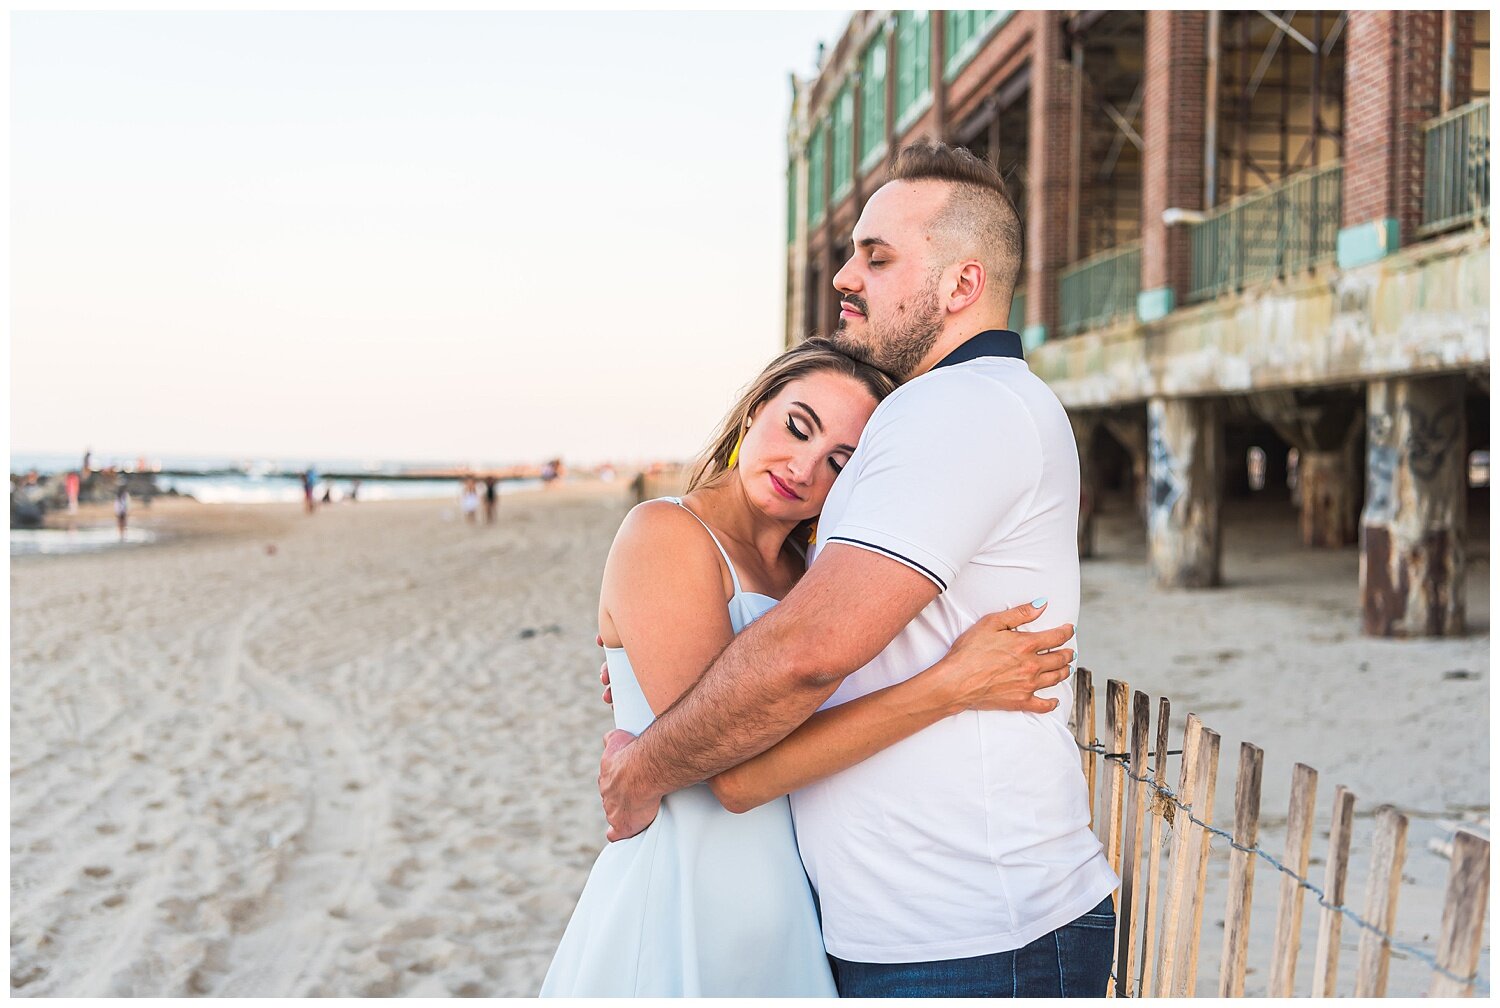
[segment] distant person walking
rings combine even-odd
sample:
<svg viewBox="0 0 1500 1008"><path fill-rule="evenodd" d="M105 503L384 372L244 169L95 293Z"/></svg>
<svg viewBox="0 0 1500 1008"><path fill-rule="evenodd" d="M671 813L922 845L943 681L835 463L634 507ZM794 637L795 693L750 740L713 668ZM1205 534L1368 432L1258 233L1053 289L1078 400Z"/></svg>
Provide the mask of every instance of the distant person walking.
<svg viewBox="0 0 1500 1008"><path fill-rule="evenodd" d="M308 515L314 513L316 506L314 491L316 480L316 470L310 466L303 473L303 483L305 510Z"/></svg>
<svg viewBox="0 0 1500 1008"><path fill-rule="evenodd" d="M76 515L78 510L80 487L80 477L78 471L69 471L65 478L65 489L67 501L67 510L70 515Z"/></svg>
<svg viewBox="0 0 1500 1008"><path fill-rule="evenodd" d="M472 477L467 477L463 482L460 499L462 512L465 520L472 525L476 522L479 499L476 480Z"/></svg>
<svg viewBox="0 0 1500 1008"><path fill-rule="evenodd" d="M550 489L558 485L560 480L565 476L565 466L561 458L554 458L544 464L541 470L541 478L545 487Z"/></svg>
<svg viewBox="0 0 1500 1008"><path fill-rule="evenodd" d="M496 519L497 503L497 479L492 475L486 477L484 481L485 489L484 495L485 517L486 524L494 524Z"/></svg>
<svg viewBox="0 0 1500 1008"><path fill-rule="evenodd" d="M361 480L354 480L351 484L349 491L348 498L351 502L357 502L358 498L358 493L361 486Z"/></svg>
<svg viewBox="0 0 1500 1008"><path fill-rule="evenodd" d="M122 480L117 486L114 507L120 541L125 541L128 521L129 501L129 496L126 483Z"/></svg>

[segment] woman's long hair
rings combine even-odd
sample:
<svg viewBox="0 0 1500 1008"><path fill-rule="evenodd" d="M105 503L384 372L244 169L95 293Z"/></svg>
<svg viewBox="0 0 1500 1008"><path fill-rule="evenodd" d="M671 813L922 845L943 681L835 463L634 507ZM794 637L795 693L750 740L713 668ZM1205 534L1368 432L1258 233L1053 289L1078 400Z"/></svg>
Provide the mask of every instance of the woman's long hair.
<svg viewBox="0 0 1500 1008"><path fill-rule="evenodd" d="M879 403L896 388L896 381L881 370L850 357L824 338L814 337L798 344L773 359L744 391L726 415L709 444L694 463L686 492L716 483L730 469L729 460L755 410L773 398L789 383L815 373L830 372L844 375L860 382ZM816 519L808 519L792 533L801 542L806 542L806 532Z"/></svg>

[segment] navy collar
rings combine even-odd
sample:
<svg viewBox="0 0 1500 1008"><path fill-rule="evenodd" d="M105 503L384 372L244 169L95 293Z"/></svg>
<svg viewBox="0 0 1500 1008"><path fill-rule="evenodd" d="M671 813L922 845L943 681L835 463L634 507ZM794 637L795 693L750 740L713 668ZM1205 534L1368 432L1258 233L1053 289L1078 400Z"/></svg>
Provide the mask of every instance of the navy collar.
<svg viewBox="0 0 1500 1008"><path fill-rule="evenodd" d="M982 357L1010 357L1023 360L1021 337L1015 332L1010 330L987 330L970 338L935 365L933 369L962 363Z"/></svg>

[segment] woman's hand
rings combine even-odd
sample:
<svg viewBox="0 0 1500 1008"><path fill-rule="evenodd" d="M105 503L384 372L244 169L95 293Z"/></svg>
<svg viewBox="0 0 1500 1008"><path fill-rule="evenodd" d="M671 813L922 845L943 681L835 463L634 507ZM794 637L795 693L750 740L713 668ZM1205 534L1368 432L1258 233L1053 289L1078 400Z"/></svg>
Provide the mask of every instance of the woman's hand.
<svg viewBox="0 0 1500 1008"><path fill-rule="evenodd" d="M601 666L600 671L600 681L604 688L603 690L602 699L605 704L612 706L612 692L608 669L607 659ZM596 646L605 647L602 635L596 635Z"/></svg>
<svg viewBox="0 0 1500 1008"><path fill-rule="evenodd" d="M1028 603L1002 612L986 615L956 640L946 657L924 672L954 713L970 709L1048 713L1056 708L1058 699L1036 697L1036 692L1064 681L1075 652L1071 649L1055 650L1075 635L1071 623L1047 631L1029 632L1016 629L1039 618L1045 606L1044 599L1040 606Z"/></svg>

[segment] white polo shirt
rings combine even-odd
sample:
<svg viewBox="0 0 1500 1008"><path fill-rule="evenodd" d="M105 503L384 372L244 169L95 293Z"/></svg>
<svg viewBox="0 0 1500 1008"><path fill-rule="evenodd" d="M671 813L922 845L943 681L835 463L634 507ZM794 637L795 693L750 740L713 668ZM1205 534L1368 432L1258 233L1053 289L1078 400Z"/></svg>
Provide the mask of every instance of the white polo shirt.
<svg viewBox="0 0 1500 1008"><path fill-rule="evenodd" d="M877 963L917 962L972 957L1020 948L1091 910L1119 884L1090 825L1087 791L1078 752L1067 724L1072 698L1071 680L1042 692L1061 701L1050 715L969 711L949 718L849 769L790 795L801 856L819 898L827 952L843 960ZM909 678L942 658L954 640L982 616L1045 595L1049 608L1031 630L1076 622L1081 598L1076 534L1080 491L1077 451L1070 424L1054 393L1019 360L1019 338L1007 331L990 331L973 338L936 368L899 388L877 408L821 514L818 550L838 542L889 556L930 578L941 592L873 661L844 680L826 708Z"/></svg>

